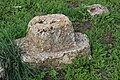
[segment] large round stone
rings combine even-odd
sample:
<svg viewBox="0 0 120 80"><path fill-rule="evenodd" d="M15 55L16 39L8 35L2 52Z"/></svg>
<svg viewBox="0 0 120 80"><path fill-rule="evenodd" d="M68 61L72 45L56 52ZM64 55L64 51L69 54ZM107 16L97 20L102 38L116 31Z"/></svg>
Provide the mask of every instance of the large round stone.
<svg viewBox="0 0 120 80"><path fill-rule="evenodd" d="M52 65L50 66L57 68L58 66L59 68L61 63L68 64L72 63L72 59L73 59L78 55L89 55L90 53L90 48L89 41L86 35L81 33L74 33L74 32L71 21L65 15L61 14L49 14L47 15L41 16L37 16L35 17L29 22L28 27L28 33L26 37L22 38L16 40L18 46L20 46L21 50L25 53L21 55L23 56L22 57L23 61L30 63L37 64L40 66L47 66Z"/></svg>

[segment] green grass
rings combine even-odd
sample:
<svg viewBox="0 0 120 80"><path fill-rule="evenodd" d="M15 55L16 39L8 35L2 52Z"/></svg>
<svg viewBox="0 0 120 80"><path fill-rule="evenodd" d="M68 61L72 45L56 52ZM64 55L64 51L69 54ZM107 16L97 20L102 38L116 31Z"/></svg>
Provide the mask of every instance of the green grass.
<svg viewBox="0 0 120 80"><path fill-rule="evenodd" d="M77 57L73 62L73 64L67 65L61 70L61 74L63 74L65 80L120 80L120 16L120 5L119 1L112 0L60 0L0 0L0 57L0 61L2 61L2 64L5 70L5 80L41 80L45 77L49 75L51 80L60 80L59 72L53 69L46 71L41 70L37 70L37 71L27 64L20 60L20 56L22 53L19 48L15 46L14 40L18 38L23 37L26 35L26 31L28 22L35 16L38 15L42 15L56 13L60 13L64 14L69 17L69 19L73 22L81 22L79 23L91 22L92 24L90 28L92 29L88 30L80 30L81 32L86 34L89 38L91 47L91 54L92 58L90 59L86 57ZM93 17L89 15L89 14L86 10L86 5L90 5L95 3L99 3L108 8L110 12L109 14L104 14L97 16ZM16 9L18 8L13 8L13 6L22 6L22 8ZM72 8L69 6L74 4L76 4L79 6L72 7ZM111 37L110 39L109 39L109 35ZM73 27L76 29L76 26ZM76 2L78 1L78 4ZM108 37L108 39L105 38ZM111 39L113 40L109 41Z"/></svg>

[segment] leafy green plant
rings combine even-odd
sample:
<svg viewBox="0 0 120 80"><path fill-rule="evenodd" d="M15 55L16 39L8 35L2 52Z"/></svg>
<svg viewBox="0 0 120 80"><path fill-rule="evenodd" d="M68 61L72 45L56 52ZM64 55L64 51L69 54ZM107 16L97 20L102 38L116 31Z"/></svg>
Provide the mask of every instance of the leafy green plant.
<svg viewBox="0 0 120 80"><path fill-rule="evenodd" d="M4 69L4 80L26 80L26 78L27 78L31 75L32 75L34 74L30 71L33 71L32 68L21 60L21 53L22 53L19 48L11 38L13 37L9 35L11 34L9 34L5 31L7 30L3 30L3 32L2 32L5 38L4 37L4 41L1 37L0 40L0 59L2 66Z"/></svg>

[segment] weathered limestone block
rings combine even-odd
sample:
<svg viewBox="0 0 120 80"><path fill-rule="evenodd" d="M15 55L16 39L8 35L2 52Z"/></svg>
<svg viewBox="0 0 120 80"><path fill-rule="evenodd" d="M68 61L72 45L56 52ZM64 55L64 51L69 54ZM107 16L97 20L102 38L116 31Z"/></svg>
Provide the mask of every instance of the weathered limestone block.
<svg viewBox="0 0 120 80"><path fill-rule="evenodd" d="M22 38L16 40L18 46L20 46L20 47L24 53L22 56L23 61L30 63L37 64L41 66L45 65L46 66L50 65L56 68L59 67L61 63L68 64L72 63L72 59L73 59L78 55L89 55L90 53L90 48L89 41L86 35L81 33L74 33L73 27L71 22L65 15L61 14L47 14L49 15L41 16L37 16L35 17L29 22L28 27L28 33L26 37Z"/></svg>
<svg viewBox="0 0 120 80"><path fill-rule="evenodd" d="M74 34L72 24L67 17L61 14L51 14L53 15L41 16L37 16L35 17L29 22L28 27L28 36L31 40L32 38L32 40L37 48L39 48L39 49L41 52L46 51L59 51L61 50L70 48L76 46L75 40L74 38Z"/></svg>

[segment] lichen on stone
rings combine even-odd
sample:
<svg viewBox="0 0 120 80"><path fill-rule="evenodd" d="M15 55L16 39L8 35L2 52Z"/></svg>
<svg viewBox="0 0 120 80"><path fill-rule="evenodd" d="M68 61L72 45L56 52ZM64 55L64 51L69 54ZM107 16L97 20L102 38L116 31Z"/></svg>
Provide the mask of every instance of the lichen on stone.
<svg viewBox="0 0 120 80"><path fill-rule="evenodd" d="M61 66L59 66L61 63L68 64L72 63L72 59L73 59L78 55L85 55L90 54L90 48L89 41L86 35L81 33L75 33L73 28L72 23L68 18L68 17L62 14L47 14L49 15L37 16L35 17L29 22L28 27L28 32L26 37L22 38L16 40L17 45L19 46L24 53L22 56L23 61L30 63L33 63L41 65L49 65L59 67Z"/></svg>

